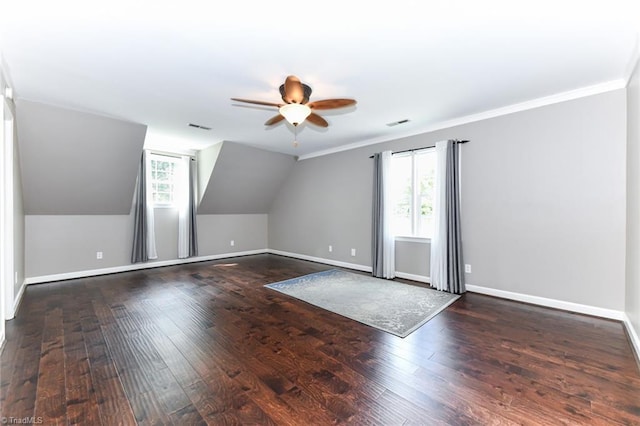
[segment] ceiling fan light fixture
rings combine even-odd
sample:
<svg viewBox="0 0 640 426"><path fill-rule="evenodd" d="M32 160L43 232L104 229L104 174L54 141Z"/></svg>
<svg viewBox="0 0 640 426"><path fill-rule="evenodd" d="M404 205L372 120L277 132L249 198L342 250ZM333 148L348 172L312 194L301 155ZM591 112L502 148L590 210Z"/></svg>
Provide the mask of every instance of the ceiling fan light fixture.
<svg viewBox="0 0 640 426"><path fill-rule="evenodd" d="M303 122L311 113L311 109L306 105L294 103L286 104L279 108L279 113L290 123L295 126Z"/></svg>

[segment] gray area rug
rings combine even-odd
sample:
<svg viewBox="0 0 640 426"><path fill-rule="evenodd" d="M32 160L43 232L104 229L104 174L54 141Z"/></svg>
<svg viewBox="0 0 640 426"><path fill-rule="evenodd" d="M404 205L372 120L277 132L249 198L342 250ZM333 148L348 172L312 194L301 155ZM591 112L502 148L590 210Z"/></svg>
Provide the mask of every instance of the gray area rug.
<svg viewBox="0 0 640 426"><path fill-rule="evenodd" d="M401 337L405 337L418 328L459 298L460 296L424 287L387 280L340 270L333 269L280 282L264 285L269 288L362 323Z"/></svg>

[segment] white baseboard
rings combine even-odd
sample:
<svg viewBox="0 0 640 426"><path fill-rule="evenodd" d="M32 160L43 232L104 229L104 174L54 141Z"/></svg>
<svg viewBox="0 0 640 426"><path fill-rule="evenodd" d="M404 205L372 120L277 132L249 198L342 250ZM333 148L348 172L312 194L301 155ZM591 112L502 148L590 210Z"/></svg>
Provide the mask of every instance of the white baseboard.
<svg viewBox="0 0 640 426"><path fill-rule="evenodd" d="M610 319L622 321L624 312L558 300L495 289L467 284L466 289L471 292L498 297L505 299L524 302L536 305L558 309ZM316 262L331 265L368 272L373 271L370 266L355 264L301 254L271 249L267 249L266 252L278 255ZM396 271L396 276L399 278L407 279L419 282L430 283L430 277L419 275L400 272Z"/></svg>
<svg viewBox="0 0 640 426"><path fill-rule="evenodd" d="M631 341L631 345L635 353L637 364L640 369L640 338L637 331L634 327L630 319L626 313L623 313L624 320L624 324Z"/></svg>
<svg viewBox="0 0 640 426"><path fill-rule="evenodd" d="M175 259L163 261L150 262L98 269L57 274L26 278L16 299L15 310L18 308L26 285L80 278L168 266L234 257L268 253L310 261L367 272L371 272L373 268L369 266L272 249L258 249L246 251L226 253L214 255L202 256L184 259ZM624 312L552 299L478 286L467 284L466 289L472 292L559 309L606 318L623 321L630 331L636 351L640 353L640 345L637 334L630 322L626 320ZM430 277L400 272L396 272L397 277L421 282L430 283Z"/></svg>
<svg viewBox="0 0 640 426"><path fill-rule="evenodd" d="M253 250L212 255L194 257L183 259L176 259L161 261L156 261L105 268L41 276L25 278L26 285L65 280L117 273L134 271L138 270L192 263L234 257L267 253L267 249Z"/></svg>
<svg viewBox="0 0 640 426"><path fill-rule="evenodd" d="M419 275L400 272L396 271L395 273L396 277L410 280L420 282L426 283L430 284L430 277Z"/></svg>
<svg viewBox="0 0 640 426"><path fill-rule="evenodd" d="M15 297L13 309L14 317L17 315L24 293L26 286L26 285L25 281L23 281L21 286L16 297Z"/></svg>
<svg viewBox="0 0 640 426"><path fill-rule="evenodd" d="M335 260L316 257L302 254L294 253L271 249L267 249L266 252L273 254L305 260L336 266L367 272L371 272L372 268L369 266L339 261Z"/></svg>
<svg viewBox="0 0 640 426"><path fill-rule="evenodd" d="M467 284L466 289L471 292L493 296L527 303L579 313L600 317L623 321L624 312L620 311L602 308L558 300L518 293Z"/></svg>
<svg viewBox="0 0 640 426"><path fill-rule="evenodd" d="M467 284L466 287L467 291L517 301L529 303L536 305L596 316L609 319L622 320L624 312L568 302L506 291ZM397 277L425 283L430 283L430 277L399 272L395 272Z"/></svg>

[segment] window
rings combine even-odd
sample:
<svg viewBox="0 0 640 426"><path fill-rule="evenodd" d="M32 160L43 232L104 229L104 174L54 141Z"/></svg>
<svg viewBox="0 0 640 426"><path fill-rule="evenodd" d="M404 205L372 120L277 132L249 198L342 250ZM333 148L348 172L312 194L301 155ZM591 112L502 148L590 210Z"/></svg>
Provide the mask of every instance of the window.
<svg viewBox="0 0 640 426"><path fill-rule="evenodd" d="M396 236L431 238L433 233L434 222L434 190L436 155L434 149L429 149L393 155L391 164L393 212L393 231Z"/></svg>
<svg viewBox="0 0 640 426"><path fill-rule="evenodd" d="M149 182L153 203L155 207L173 207L176 200L176 173L178 158L171 157L157 154L150 154Z"/></svg>

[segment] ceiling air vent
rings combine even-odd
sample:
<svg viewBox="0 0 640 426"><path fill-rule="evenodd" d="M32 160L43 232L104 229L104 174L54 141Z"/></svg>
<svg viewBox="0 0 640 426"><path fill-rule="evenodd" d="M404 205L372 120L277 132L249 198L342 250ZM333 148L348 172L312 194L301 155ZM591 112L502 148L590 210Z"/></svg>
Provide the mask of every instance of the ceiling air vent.
<svg viewBox="0 0 640 426"><path fill-rule="evenodd" d="M211 127L208 127L196 124L191 123L187 124L191 127L198 128L204 130L211 130Z"/></svg>
<svg viewBox="0 0 640 426"><path fill-rule="evenodd" d="M388 123L387 126L391 127L396 126L402 124L404 124L410 121L409 119L404 119L399 121Z"/></svg>

